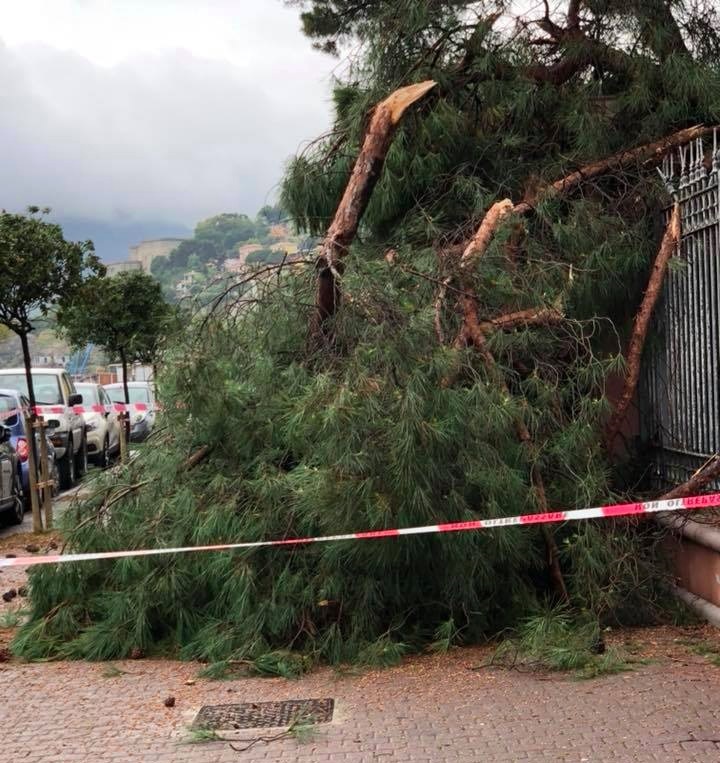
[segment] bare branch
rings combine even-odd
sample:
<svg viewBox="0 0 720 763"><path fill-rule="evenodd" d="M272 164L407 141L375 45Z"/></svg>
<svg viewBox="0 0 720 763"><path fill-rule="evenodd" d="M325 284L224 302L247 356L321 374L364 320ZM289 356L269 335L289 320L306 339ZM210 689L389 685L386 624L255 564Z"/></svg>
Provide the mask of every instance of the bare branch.
<svg viewBox="0 0 720 763"><path fill-rule="evenodd" d="M635 319L627 354L627 368L623 390L606 428L605 437L606 448L610 449L622 423L635 393L641 370L641 358L654 308L660 295L669 262L678 245L681 236L680 205L676 202L652 269L646 291Z"/></svg>

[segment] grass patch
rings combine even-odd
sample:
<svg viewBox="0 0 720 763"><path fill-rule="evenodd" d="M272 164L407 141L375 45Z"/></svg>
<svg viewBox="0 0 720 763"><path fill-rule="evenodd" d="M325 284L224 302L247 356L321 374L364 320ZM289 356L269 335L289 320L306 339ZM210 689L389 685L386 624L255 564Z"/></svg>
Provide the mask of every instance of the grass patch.
<svg viewBox="0 0 720 763"><path fill-rule="evenodd" d="M549 610L524 620L512 636L501 643L489 661L480 667L500 667L533 670L547 670L571 673L576 679L589 679L618 673L633 669L633 665L644 661L635 658L615 648L606 648L601 628L596 620L575 618L564 608Z"/></svg>
<svg viewBox="0 0 720 763"><path fill-rule="evenodd" d="M21 623L23 618L27 613L27 611L23 609L13 609L2 613L0 616L0 628L5 629L11 629L16 627Z"/></svg>
<svg viewBox="0 0 720 763"><path fill-rule="evenodd" d="M712 664L720 668L720 648L718 645L705 641L701 641L699 642L693 642L688 644L690 651L707 659Z"/></svg>
<svg viewBox="0 0 720 763"><path fill-rule="evenodd" d="M202 728L194 728L188 730L188 735L183 741L184 744L199 744L220 741L225 741L214 730Z"/></svg>
<svg viewBox="0 0 720 763"><path fill-rule="evenodd" d="M101 675L104 678L114 678L123 675L127 674L127 672L123 670L112 664L108 664L104 669Z"/></svg>

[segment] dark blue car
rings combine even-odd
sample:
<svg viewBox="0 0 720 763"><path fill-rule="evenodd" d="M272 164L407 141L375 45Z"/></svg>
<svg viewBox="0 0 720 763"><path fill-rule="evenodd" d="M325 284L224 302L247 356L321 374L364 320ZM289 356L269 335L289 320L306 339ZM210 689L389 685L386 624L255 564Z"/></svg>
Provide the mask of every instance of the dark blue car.
<svg viewBox="0 0 720 763"><path fill-rule="evenodd" d="M29 439L26 427L25 415L30 408L29 398L16 390L0 388L0 423L10 430L10 438L9 443L17 455L18 468L23 497L26 508L30 506L29 451ZM56 463L54 447L48 437L46 437L48 452L48 473L55 486L53 494L57 493L59 482L58 469ZM39 456L40 451L39 442L36 452Z"/></svg>

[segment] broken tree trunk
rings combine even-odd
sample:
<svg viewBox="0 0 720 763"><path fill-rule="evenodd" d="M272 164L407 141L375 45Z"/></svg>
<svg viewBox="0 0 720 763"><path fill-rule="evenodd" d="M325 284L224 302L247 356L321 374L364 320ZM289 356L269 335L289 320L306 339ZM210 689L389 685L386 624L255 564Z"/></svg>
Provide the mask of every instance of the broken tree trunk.
<svg viewBox="0 0 720 763"><path fill-rule="evenodd" d="M606 449L610 450L622 424L635 393L641 370L641 357L645 344L654 308L661 293L669 262L681 238L680 205L676 201L671 218L665 231L648 282L647 288L636 316L626 356L627 365L623 391L615 406L613 413L606 427L605 436Z"/></svg>
<svg viewBox="0 0 720 763"><path fill-rule="evenodd" d="M317 278L316 295L316 308L311 328L312 335L316 337L323 333L325 322L337 311L341 298L341 290L338 282L342 269L341 261L348 251L357 231L359 223L382 171L387 154L400 121L407 108L423 97L437 84L429 80L398 89L375 107L359 154L316 261Z"/></svg>

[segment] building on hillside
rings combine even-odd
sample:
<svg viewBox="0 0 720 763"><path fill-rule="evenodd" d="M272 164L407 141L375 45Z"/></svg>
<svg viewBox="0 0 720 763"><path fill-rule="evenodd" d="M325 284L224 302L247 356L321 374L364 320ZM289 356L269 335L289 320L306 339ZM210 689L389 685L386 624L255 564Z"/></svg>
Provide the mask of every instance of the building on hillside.
<svg viewBox="0 0 720 763"><path fill-rule="evenodd" d="M268 233L269 237L273 239L284 239L289 237L290 233L288 225L284 223L280 223L271 226Z"/></svg>
<svg viewBox="0 0 720 763"><path fill-rule="evenodd" d="M109 263L106 265L107 271L107 276L110 277L114 276L121 272L138 271L142 271L142 264L137 261L128 260L119 262Z"/></svg>
<svg viewBox="0 0 720 763"><path fill-rule="evenodd" d="M283 240L270 245L270 250L274 252L285 252L288 256L296 254L298 251L298 244L292 241L287 240Z"/></svg>
<svg viewBox="0 0 720 763"><path fill-rule="evenodd" d="M129 368L128 381L152 381L154 376L153 370L152 366L135 362ZM111 381L105 381L105 383L123 382L123 372L121 363L112 363L107 365L107 376L111 377Z"/></svg>
<svg viewBox="0 0 720 763"><path fill-rule="evenodd" d="M264 248L263 245L255 243L251 243L238 246L237 253L237 259L241 265L244 265L246 261L248 256L253 253L259 251Z"/></svg>
<svg viewBox="0 0 720 763"><path fill-rule="evenodd" d="M70 359L70 355L61 354L57 355L52 353L48 354L36 354L31 359L31 363L33 367L64 367Z"/></svg>
<svg viewBox="0 0 720 763"><path fill-rule="evenodd" d="M181 243L187 239L181 238L162 238L158 239L146 240L129 247L129 260L135 262L139 262L141 267L144 271L149 273L152 261L157 257L162 256L167 256Z"/></svg>

